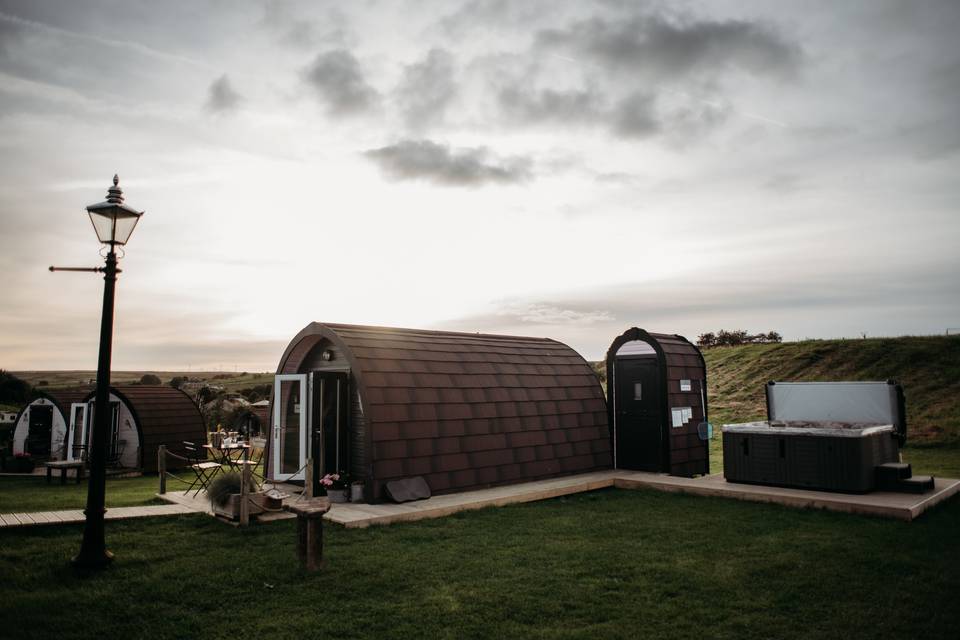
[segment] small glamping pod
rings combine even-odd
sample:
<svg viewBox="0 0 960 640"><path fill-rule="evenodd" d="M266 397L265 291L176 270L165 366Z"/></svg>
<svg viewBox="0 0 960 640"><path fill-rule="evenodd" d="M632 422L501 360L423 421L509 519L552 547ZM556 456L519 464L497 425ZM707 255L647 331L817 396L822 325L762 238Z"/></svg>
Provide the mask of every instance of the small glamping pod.
<svg viewBox="0 0 960 640"><path fill-rule="evenodd" d="M706 366L700 350L683 336L651 333L632 327L614 340L607 353L608 408L615 468L660 472L689 477L709 473L708 442L700 436L698 425L707 421Z"/></svg>
<svg viewBox="0 0 960 640"><path fill-rule="evenodd" d="M82 388L61 389L53 391L40 391L40 396L21 409L16 418L13 439L13 454L27 453L37 459L60 460L68 459L70 455L67 435L76 411L84 412L85 408L85 398L90 392L90 387Z"/></svg>
<svg viewBox="0 0 960 640"><path fill-rule="evenodd" d="M363 480L365 500L375 503L385 499L384 485L391 480L422 476L433 493L453 492L610 468L610 444L605 401L600 383L588 363L567 345L549 339L347 325L312 323L293 338L279 362L272 399L272 431L266 455L268 477L275 480L303 480L308 459L313 459L314 488L322 474L345 470L352 480Z"/></svg>
<svg viewBox="0 0 960 640"><path fill-rule="evenodd" d="M184 441L206 443L206 428L201 414L198 408L185 392L166 386L122 385L111 387L110 402L111 406L110 439L108 447L108 460L114 460L117 466L140 469L145 472L157 472L157 450L161 444L176 452L182 451ZM82 445L89 442L89 432L92 426L96 408L95 391L87 396L89 417L86 421L86 429L79 433ZM71 429L71 437L76 440L75 430ZM176 464L171 458L170 465Z"/></svg>
<svg viewBox="0 0 960 640"><path fill-rule="evenodd" d="M112 466L153 472L157 471L157 448L163 443L176 452L182 450L182 441L206 442L206 430L199 409L184 392L165 386L124 385L111 387L111 412L108 460ZM95 408L95 390L88 389L56 391L35 400L21 411L14 437L14 453L27 452L41 459L72 460L82 457L90 438Z"/></svg>

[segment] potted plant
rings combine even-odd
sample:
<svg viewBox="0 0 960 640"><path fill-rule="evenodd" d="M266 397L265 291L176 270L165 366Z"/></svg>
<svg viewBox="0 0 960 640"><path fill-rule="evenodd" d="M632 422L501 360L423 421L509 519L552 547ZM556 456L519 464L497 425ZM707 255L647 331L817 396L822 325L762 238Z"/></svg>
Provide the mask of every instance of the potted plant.
<svg viewBox="0 0 960 640"><path fill-rule="evenodd" d="M15 473L32 473L35 467L35 462L30 453L22 452L14 455L11 465L11 471Z"/></svg>
<svg viewBox="0 0 960 640"><path fill-rule="evenodd" d="M350 485L350 501L355 503L364 502L364 484L362 480L355 480Z"/></svg>
<svg viewBox="0 0 960 640"><path fill-rule="evenodd" d="M219 476L212 481L207 489L207 496L210 501L211 507L215 514L230 519L239 519L240 511L241 488L242 480L241 475L237 473L226 473ZM265 495L259 491L256 483L251 479L248 489L247 498L249 502L249 514L254 515L264 512Z"/></svg>
<svg viewBox="0 0 960 640"><path fill-rule="evenodd" d="M331 503L343 503L347 502L347 494L348 478L346 472L339 472L341 473L327 474L320 479L321 487L329 499Z"/></svg>

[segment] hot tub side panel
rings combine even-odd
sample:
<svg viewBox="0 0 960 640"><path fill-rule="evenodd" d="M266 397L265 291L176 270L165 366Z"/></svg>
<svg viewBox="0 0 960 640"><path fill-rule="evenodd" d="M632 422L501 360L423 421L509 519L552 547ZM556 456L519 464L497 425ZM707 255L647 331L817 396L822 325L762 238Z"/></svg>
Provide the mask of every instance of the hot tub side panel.
<svg viewBox="0 0 960 640"><path fill-rule="evenodd" d="M859 493L872 491L875 487L875 467L886 462L894 462L898 459L896 442L889 432L859 437L846 437L779 434L723 433L724 473L726 480L733 482Z"/></svg>

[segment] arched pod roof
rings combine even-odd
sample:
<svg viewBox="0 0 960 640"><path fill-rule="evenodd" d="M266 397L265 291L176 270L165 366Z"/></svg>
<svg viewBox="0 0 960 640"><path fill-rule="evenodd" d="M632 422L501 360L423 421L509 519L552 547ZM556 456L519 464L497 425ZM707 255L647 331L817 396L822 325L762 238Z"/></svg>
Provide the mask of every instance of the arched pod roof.
<svg viewBox="0 0 960 640"><path fill-rule="evenodd" d="M111 387L111 392L126 404L133 415L140 438L141 468L147 472L157 472L157 448L162 444L178 453L181 449L183 441L206 443L206 429L201 413L196 405L185 392L168 386L119 385ZM95 391L91 391L86 398L87 402L95 399Z"/></svg>
<svg viewBox="0 0 960 640"><path fill-rule="evenodd" d="M610 467L610 452L605 400L599 381L588 363L570 347L551 339L335 324L311 323L293 338L279 362L277 374L304 372L305 363L315 361L311 351L326 340L345 356L369 426L364 433L370 466L361 473L378 487L390 479L422 474L435 492L454 491Z"/></svg>
<svg viewBox="0 0 960 640"><path fill-rule="evenodd" d="M65 421L69 424L70 418L71 404L85 402L86 396L90 393L91 387L76 387L51 390L47 390L37 389L38 395L43 398L47 399L55 405L61 413ZM16 419L15 424L19 422L21 416L33 401L32 401L20 409Z"/></svg>

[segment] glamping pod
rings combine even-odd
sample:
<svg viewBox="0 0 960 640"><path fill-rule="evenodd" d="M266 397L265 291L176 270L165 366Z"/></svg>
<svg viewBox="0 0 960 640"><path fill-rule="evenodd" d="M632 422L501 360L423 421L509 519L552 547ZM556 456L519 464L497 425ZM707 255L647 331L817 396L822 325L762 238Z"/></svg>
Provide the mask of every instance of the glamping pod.
<svg viewBox="0 0 960 640"><path fill-rule="evenodd" d="M308 459L313 460L314 489L322 474L346 471L352 480L364 482L364 499L375 503L385 498L384 485L391 480L422 476L433 493L453 492L610 468L611 461L606 406L602 389L588 362L566 345L549 339L347 325L312 323L293 338L279 362L271 404L272 431L266 455L268 477L274 480L305 480Z"/></svg>
<svg viewBox="0 0 960 640"><path fill-rule="evenodd" d="M683 336L651 333L638 328L631 328L615 339L607 352L608 411L615 468L660 472L687 477L709 473L708 443L705 435L700 433L699 424L707 422L706 366L700 350Z"/></svg>
<svg viewBox="0 0 960 640"><path fill-rule="evenodd" d="M184 392L167 386L113 385L110 393L111 415L109 431L108 462L111 466L155 472L157 468L157 448L163 443L176 452L183 449L183 441L206 442L206 429L198 408ZM24 425L22 437L19 422L14 440L14 454L24 451L52 459L72 460L82 458L89 443L96 407L95 390L86 389L81 391L62 392L36 400L21 413L37 411L41 416L21 418ZM50 454L40 454L40 445L31 445L31 437L38 442L46 428L51 406L53 415L50 425Z"/></svg>
<svg viewBox="0 0 960 640"><path fill-rule="evenodd" d="M82 388L63 389L49 392L40 392L40 396L21 409L16 418L13 439L13 454L26 453L38 459L61 460L71 459L68 434L71 426L78 418L82 421L86 405L86 397L90 392L90 387Z"/></svg>
<svg viewBox="0 0 960 640"><path fill-rule="evenodd" d="M187 394L182 391L166 386L123 385L111 387L110 402L112 407L111 434L108 459L116 459L117 465L127 468L138 468L146 472L157 472L157 449L162 444L175 451L182 451L183 441L206 443L206 428L200 411ZM87 399L91 406L88 430L93 423L95 407L95 392L91 392Z"/></svg>

